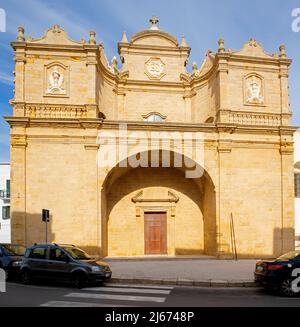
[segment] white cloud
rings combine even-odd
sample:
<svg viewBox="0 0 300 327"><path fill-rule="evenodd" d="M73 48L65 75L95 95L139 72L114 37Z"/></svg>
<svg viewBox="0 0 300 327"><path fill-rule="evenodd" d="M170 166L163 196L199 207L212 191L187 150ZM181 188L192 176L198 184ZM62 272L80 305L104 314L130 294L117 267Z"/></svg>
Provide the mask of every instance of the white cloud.
<svg viewBox="0 0 300 327"><path fill-rule="evenodd" d="M3 73L5 72L0 72L0 82L7 85L12 86L14 85L14 76L11 74Z"/></svg>
<svg viewBox="0 0 300 327"><path fill-rule="evenodd" d="M11 0L8 6L8 12L13 12L13 15L9 16L7 29L8 33L16 35L17 33L17 27L23 25L30 35L32 31L38 34L34 37L40 37L44 30L45 29L49 28L55 24L60 24L66 31L78 36L79 38L88 36L87 31L89 30L83 27L88 26L86 21L83 20L80 12L75 12L70 9L70 7L64 7L60 1L58 5L52 6L44 1L32 0L26 0L26 5L20 6L20 0ZM18 11L13 10L14 6Z"/></svg>

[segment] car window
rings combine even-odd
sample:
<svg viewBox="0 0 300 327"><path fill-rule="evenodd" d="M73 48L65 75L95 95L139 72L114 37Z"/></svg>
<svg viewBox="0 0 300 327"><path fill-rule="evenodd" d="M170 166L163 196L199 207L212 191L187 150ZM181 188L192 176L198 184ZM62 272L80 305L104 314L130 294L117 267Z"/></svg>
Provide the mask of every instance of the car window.
<svg viewBox="0 0 300 327"><path fill-rule="evenodd" d="M25 252L26 248L20 245L5 245L4 247L4 251L5 251L7 255L16 256L23 256Z"/></svg>
<svg viewBox="0 0 300 327"><path fill-rule="evenodd" d="M296 257L300 255L300 251L293 251L288 253L287 253L281 256L277 259L277 261L281 261L292 260L296 258Z"/></svg>
<svg viewBox="0 0 300 327"><path fill-rule="evenodd" d="M29 258L36 259L46 259L47 248L43 248L45 247L41 248L36 248L32 249L30 253Z"/></svg>
<svg viewBox="0 0 300 327"><path fill-rule="evenodd" d="M64 247L64 249L73 259L78 260L87 260L91 259L91 256L87 254L87 253L82 250L78 248L72 247Z"/></svg>
<svg viewBox="0 0 300 327"><path fill-rule="evenodd" d="M50 251L50 260L59 261L66 261L67 257L67 256L61 249L57 248L51 248Z"/></svg>

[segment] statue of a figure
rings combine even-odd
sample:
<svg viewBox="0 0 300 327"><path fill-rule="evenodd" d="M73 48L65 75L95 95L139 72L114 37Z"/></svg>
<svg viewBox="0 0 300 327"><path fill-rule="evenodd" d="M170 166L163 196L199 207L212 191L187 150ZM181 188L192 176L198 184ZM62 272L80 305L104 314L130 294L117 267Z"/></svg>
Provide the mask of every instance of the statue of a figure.
<svg viewBox="0 0 300 327"><path fill-rule="evenodd" d="M254 80L252 80L248 85L248 95L249 93L247 100L248 103L262 103L264 102L264 98L261 94L261 87L260 83Z"/></svg>
<svg viewBox="0 0 300 327"><path fill-rule="evenodd" d="M61 73L59 71L57 66L55 66L53 72L50 74L49 79L49 83L50 85L47 91L48 93L52 93L65 94L65 90L63 87L64 79L64 75Z"/></svg>

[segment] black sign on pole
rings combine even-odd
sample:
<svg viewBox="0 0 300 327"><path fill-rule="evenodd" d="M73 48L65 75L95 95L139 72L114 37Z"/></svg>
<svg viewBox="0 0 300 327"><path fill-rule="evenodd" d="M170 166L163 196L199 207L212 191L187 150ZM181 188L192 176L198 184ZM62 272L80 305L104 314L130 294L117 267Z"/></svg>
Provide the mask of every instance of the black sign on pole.
<svg viewBox="0 0 300 327"><path fill-rule="evenodd" d="M42 212L42 221L45 222L50 222L50 211L46 209L43 209Z"/></svg>
<svg viewBox="0 0 300 327"><path fill-rule="evenodd" d="M46 245L48 242L48 224L50 221L50 211L47 209L43 209L42 212L42 221L45 222L46 228Z"/></svg>

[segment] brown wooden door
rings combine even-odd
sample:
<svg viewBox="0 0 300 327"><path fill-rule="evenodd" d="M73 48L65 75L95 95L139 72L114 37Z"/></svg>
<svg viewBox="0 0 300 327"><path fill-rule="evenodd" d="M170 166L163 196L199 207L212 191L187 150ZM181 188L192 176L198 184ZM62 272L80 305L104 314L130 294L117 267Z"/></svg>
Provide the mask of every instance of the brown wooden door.
<svg viewBox="0 0 300 327"><path fill-rule="evenodd" d="M167 254L167 217L166 213L145 213L145 255L154 255Z"/></svg>

